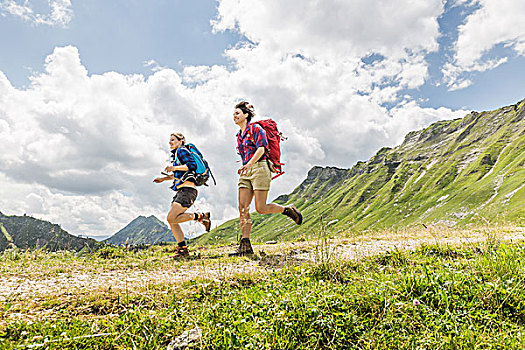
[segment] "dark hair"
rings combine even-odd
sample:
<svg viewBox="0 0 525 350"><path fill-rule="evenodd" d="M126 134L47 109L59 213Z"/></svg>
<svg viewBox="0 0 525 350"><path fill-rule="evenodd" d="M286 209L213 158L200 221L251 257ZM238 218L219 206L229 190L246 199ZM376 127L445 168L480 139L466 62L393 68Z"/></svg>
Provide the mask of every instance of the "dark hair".
<svg viewBox="0 0 525 350"><path fill-rule="evenodd" d="M239 108L244 114L248 114L247 120L249 123L254 116L255 116L254 107L250 103L246 101L242 101L242 102L237 103L235 107L236 109Z"/></svg>

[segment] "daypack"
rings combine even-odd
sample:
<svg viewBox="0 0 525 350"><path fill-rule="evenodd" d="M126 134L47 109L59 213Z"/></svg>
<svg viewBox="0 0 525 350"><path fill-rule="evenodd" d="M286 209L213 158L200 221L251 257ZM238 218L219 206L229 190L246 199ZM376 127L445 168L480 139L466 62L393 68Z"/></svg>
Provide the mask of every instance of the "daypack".
<svg viewBox="0 0 525 350"><path fill-rule="evenodd" d="M183 146L188 150L193 157L197 165L196 174L196 180L195 184L198 186L204 185L208 187L207 182L211 175L214 182L214 185L216 185L216 181L212 173L208 163L204 158L202 154L194 144L190 143ZM180 165L180 162L177 156L177 151L175 155L176 156L176 160Z"/></svg>
<svg viewBox="0 0 525 350"><path fill-rule="evenodd" d="M258 124L265 130L268 142L268 149L266 149L265 153L268 158L270 164L270 170L277 174L271 178L274 179L283 174L285 174L281 167L285 164L280 162L281 151L280 148L280 142L286 140L282 135L282 133L278 131L277 124L273 119L267 119L254 122L249 125ZM253 141L252 129L253 125L248 130L248 135L249 139Z"/></svg>

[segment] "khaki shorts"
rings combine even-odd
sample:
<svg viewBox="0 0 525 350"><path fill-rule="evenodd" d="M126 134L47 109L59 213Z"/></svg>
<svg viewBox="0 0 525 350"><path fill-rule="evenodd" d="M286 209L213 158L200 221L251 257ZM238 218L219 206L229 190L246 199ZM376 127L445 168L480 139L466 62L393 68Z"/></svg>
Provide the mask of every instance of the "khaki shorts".
<svg viewBox="0 0 525 350"><path fill-rule="evenodd" d="M272 177L270 169L266 160L255 163L248 171L247 174L239 177L238 186L240 188L247 188L253 190L264 190L268 191L270 188L271 177Z"/></svg>

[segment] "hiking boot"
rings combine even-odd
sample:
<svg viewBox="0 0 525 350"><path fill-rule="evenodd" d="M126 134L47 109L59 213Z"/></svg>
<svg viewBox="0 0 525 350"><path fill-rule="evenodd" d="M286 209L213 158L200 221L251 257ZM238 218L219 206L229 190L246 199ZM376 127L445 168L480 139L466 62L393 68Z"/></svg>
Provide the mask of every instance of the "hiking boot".
<svg viewBox="0 0 525 350"><path fill-rule="evenodd" d="M295 223L299 225L301 224L303 219L301 214L296 207L292 204L292 205L285 207L283 212L282 213L282 214L287 216L292 219Z"/></svg>
<svg viewBox="0 0 525 350"><path fill-rule="evenodd" d="M178 260L183 259L189 259L190 256L187 245L182 247L178 247L176 252L174 256L173 254L173 258Z"/></svg>
<svg viewBox="0 0 525 350"><path fill-rule="evenodd" d="M197 221L204 225L206 232L209 232L211 227L210 211L205 213L198 213L199 217Z"/></svg>
<svg viewBox="0 0 525 350"><path fill-rule="evenodd" d="M250 255L254 254L254 252L250 242L249 238L242 238L240 242L239 246L235 252L229 253L230 258L231 257L236 256L243 256Z"/></svg>

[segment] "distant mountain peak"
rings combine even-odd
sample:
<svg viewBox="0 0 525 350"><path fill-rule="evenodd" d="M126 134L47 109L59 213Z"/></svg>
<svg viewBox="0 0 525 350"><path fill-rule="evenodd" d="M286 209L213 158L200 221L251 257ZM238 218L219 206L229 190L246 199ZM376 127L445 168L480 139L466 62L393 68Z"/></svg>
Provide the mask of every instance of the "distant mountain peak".
<svg viewBox="0 0 525 350"><path fill-rule="evenodd" d="M110 237L104 240L104 242L117 245L125 244L127 240L128 244L153 244L161 242L171 242L175 241L170 229L166 225L153 215L147 216L139 215L119 231Z"/></svg>

